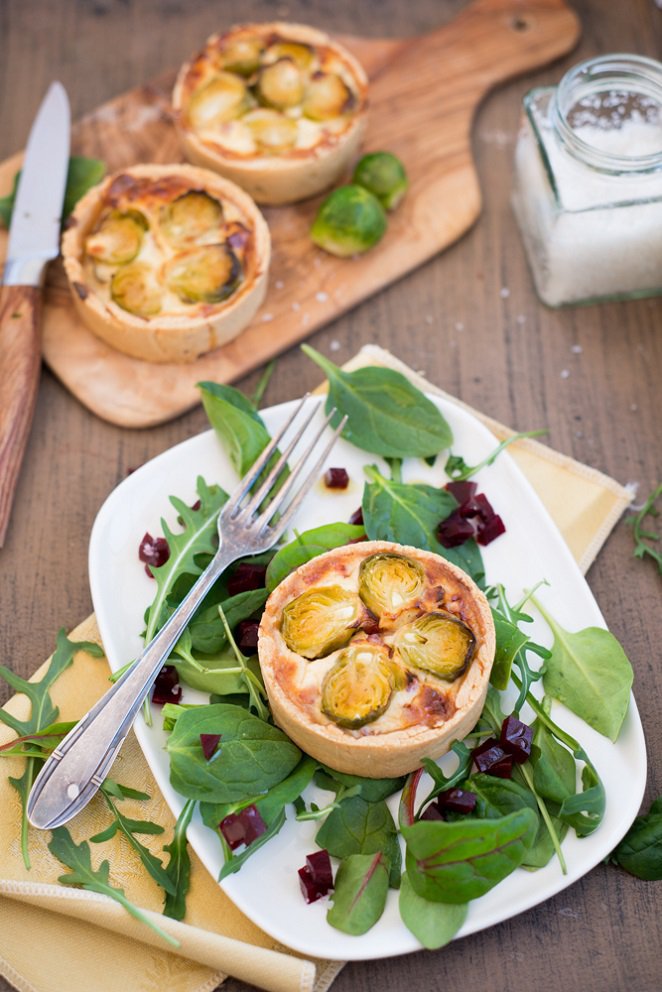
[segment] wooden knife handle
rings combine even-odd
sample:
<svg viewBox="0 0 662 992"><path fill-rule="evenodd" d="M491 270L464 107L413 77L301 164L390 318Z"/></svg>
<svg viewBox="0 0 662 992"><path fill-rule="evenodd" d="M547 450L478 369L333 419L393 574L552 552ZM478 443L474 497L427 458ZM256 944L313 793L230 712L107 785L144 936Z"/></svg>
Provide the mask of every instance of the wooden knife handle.
<svg viewBox="0 0 662 992"><path fill-rule="evenodd" d="M41 360L41 289L30 286L1 286L0 291L0 547L3 547L15 489L35 407Z"/></svg>

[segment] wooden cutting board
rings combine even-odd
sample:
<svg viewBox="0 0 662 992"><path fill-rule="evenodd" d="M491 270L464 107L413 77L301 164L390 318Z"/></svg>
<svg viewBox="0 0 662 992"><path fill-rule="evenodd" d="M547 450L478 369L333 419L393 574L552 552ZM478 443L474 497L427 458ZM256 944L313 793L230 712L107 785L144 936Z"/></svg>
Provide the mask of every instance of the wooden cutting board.
<svg viewBox="0 0 662 992"><path fill-rule="evenodd" d="M146 427L169 420L195 405L200 398L195 384L205 378L225 383L238 379L411 270L454 242L473 224L480 212L481 198L470 146L471 125L477 106L489 90L506 79L538 67L568 52L578 40L580 24L562 0L474 0L451 22L430 34L410 39L365 39L347 36L340 39L358 56L370 78L370 108L365 150L388 149L403 158L412 184L406 198L390 219L388 231L380 245L360 258L342 261L319 250L309 240L308 231L319 200L264 211L272 233L273 255L267 299L251 325L231 343L189 365L159 365L142 362L115 351L86 330L75 315L61 265L55 262L49 268L44 312L43 357L52 370L79 400L101 418L125 427ZM73 131L73 151L103 159L110 171L140 162L174 162L183 161L168 107L174 71L151 84L123 94L80 120ZM18 155L0 165L0 195L8 192L21 159ZM6 232L0 232L0 257L4 257Z"/></svg>

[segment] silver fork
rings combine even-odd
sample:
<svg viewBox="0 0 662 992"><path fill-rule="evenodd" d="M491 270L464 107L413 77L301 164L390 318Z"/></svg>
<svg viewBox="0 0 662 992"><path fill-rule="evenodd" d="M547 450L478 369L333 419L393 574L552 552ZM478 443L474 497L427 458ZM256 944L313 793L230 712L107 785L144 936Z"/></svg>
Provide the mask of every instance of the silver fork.
<svg viewBox="0 0 662 992"><path fill-rule="evenodd" d="M219 549L179 606L128 670L91 709L54 750L37 776L28 800L27 813L30 823L41 829L52 829L67 822L86 805L101 785L158 673L196 610L222 572L238 558L266 551L280 539L317 476L345 423L343 418L310 469L306 464L315 451L336 410L331 411L288 475L285 466L318 410L316 403L262 482L255 486L287 431L297 418L308 397L304 397L282 429L266 448L224 505L218 517ZM265 507L265 501L280 482L281 486Z"/></svg>

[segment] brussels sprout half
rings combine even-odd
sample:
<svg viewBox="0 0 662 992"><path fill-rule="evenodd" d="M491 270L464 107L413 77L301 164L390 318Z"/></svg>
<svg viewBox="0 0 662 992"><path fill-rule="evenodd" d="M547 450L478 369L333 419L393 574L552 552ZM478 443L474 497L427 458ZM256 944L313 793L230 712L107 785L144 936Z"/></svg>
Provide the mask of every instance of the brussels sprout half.
<svg viewBox="0 0 662 992"><path fill-rule="evenodd" d="M379 199L383 206L388 210L394 210L399 204L407 191L409 183L403 164L396 156L389 152L380 151L364 155L357 164L352 179L354 183L366 189Z"/></svg>
<svg viewBox="0 0 662 992"><path fill-rule="evenodd" d="M221 72L193 92L188 107L188 117L193 127L199 129L209 128L237 118L246 110L249 104L249 95L244 81L235 74L228 72Z"/></svg>
<svg viewBox="0 0 662 992"><path fill-rule="evenodd" d="M227 299L234 291L241 280L242 272L241 264L232 250L227 244L215 244L194 249L177 255L169 264L166 277L168 287L185 303L196 303L200 302L217 303Z"/></svg>
<svg viewBox="0 0 662 992"><path fill-rule="evenodd" d="M435 612L420 616L412 622L400 628L395 635L394 642L401 657L406 664L428 672L446 681L453 682L465 671L475 651L476 639L473 633L458 617L445 613Z"/></svg>
<svg viewBox="0 0 662 992"><path fill-rule="evenodd" d="M176 245L183 245L194 242L206 235L218 232L223 222L223 209L220 202L204 191L193 190L179 196L163 209L161 216L161 228L170 242Z"/></svg>
<svg viewBox="0 0 662 992"><path fill-rule="evenodd" d="M348 643L355 632L361 609L360 600L355 594L339 586L324 586L308 590L287 604L283 611L281 630L284 641L290 650L310 660L325 656Z"/></svg>
<svg viewBox="0 0 662 992"><path fill-rule="evenodd" d="M357 729L377 719L388 708L394 689L394 673L388 650L385 646L359 640L349 645L340 655L336 663L323 680L321 692L321 708L323 713L339 726L349 729Z"/></svg>
<svg viewBox="0 0 662 992"><path fill-rule="evenodd" d="M285 58L294 62L298 68L304 71L309 69L313 61L314 55L314 49L307 44L296 42L281 41L273 44L265 51L265 62L273 62Z"/></svg>
<svg viewBox="0 0 662 992"><path fill-rule="evenodd" d="M318 72L311 79L306 88L302 109L305 116L316 121L324 121L340 116L352 107L354 100L351 90L339 76L333 73Z"/></svg>
<svg viewBox="0 0 662 992"><path fill-rule="evenodd" d="M137 316L148 317L156 315L161 309L163 291L155 276L151 267L142 263L135 262L121 267L112 276L110 286L111 299L123 309Z"/></svg>
<svg viewBox="0 0 662 992"><path fill-rule="evenodd" d="M264 50L264 43L256 36L239 36L229 38L221 43L221 54L224 69L246 77L252 75L259 67L262 54Z"/></svg>
<svg viewBox="0 0 662 992"><path fill-rule="evenodd" d="M248 113L243 119L243 123L248 126L259 149L266 153L277 153L293 147L297 138L297 125L295 121L284 116L275 110L263 109L257 109Z"/></svg>
<svg viewBox="0 0 662 992"><path fill-rule="evenodd" d="M124 264L133 260L139 253L145 232L148 228L148 222L142 214L135 210L124 212L117 210L111 210L102 219L96 230L87 237L85 244L86 253L97 262L112 265Z"/></svg>
<svg viewBox="0 0 662 992"><path fill-rule="evenodd" d="M346 257L365 252L378 243L384 235L387 225L386 215L379 201L368 191L357 185L347 185L335 189L321 204L311 229L311 237L314 243L326 251L337 256Z"/></svg>
<svg viewBox="0 0 662 992"><path fill-rule="evenodd" d="M304 93L304 81L300 70L290 58L282 58L277 61L266 66L260 70L257 83L257 93L261 103L282 110L293 107L301 103Z"/></svg>
<svg viewBox="0 0 662 992"><path fill-rule="evenodd" d="M419 563L402 555L391 553L379 553L362 560L359 571L359 596L371 612L380 618L393 617L416 604L424 590L425 583L424 570Z"/></svg>

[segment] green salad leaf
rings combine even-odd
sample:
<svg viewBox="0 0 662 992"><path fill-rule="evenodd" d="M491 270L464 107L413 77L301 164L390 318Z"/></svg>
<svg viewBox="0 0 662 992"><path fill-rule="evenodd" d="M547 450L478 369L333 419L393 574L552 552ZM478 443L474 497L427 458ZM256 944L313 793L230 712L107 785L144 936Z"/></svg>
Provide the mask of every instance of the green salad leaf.
<svg viewBox="0 0 662 992"><path fill-rule="evenodd" d="M378 852L370 855L362 854L354 854L342 861L337 873L332 897L333 903L327 914L329 924L346 933L357 936L367 932L379 919L384 911L389 885L388 871L384 854Z"/></svg>
<svg viewBox="0 0 662 992"><path fill-rule="evenodd" d="M101 160L79 156L70 156L62 216L63 222L70 215L77 203L89 189L101 181L106 171L105 163ZM16 193L21 172L19 171L14 178L13 188L10 194L0 198L0 220L5 227L9 228L13 211Z"/></svg>
<svg viewBox="0 0 662 992"><path fill-rule="evenodd" d="M190 885L191 864L187 841L187 831L195 806L194 800L188 800L184 805L176 822L172 841L164 847L164 851L169 854L169 860L165 870L171 886L166 889L163 914L178 921L184 919L186 908L186 898Z"/></svg>
<svg viewBox="0 0 662 992"><path fill-rule="evenodd" d="M396 825L385 801L373 802L367 801L360 796L356 795L345 799L330 813L320 828L315 839L319 847L327 850L331 856L343 859L355 854L372 854L382 851L388 860L390 886L399 888L401 871L401 855Z"/></svg>
<svg viewBox="0 0 662 992"><path fill-rule="evenodd" d="M267 588L270 592L289 574L304 563L325 552L365 536L365 527L343 523L332 523L305 531L297 535L294 540L283 546L271 560L267 568L266 578Z"/></svg>
<svg viewBox="0 0 662 992"><path fill-rule="evenodd" d="M262 419L252 402L238 390L231 386L205 381L198 384L204 409L212 426L223 442L232 464L239 476L243 477L260 455L271 439Z"/></svg>
<svg viewBox="0 0 662 992"><path fill-rule="evenodd" d="M662 880L662 796L653 802L648 814L637 817L625 836L612 854L611 859L631 874L643 880Z"/></svg>
<svg viewBox="0 0 662 992"><path fill-rule="evenodd" d="M408 874L404 873L402 879L399 900L400 915L405 925L424 947L431 950L439 949L449 943L457 933L467 918L468 907L467 903L453 904L431 901L420 896L414 889Z"/></svg>

